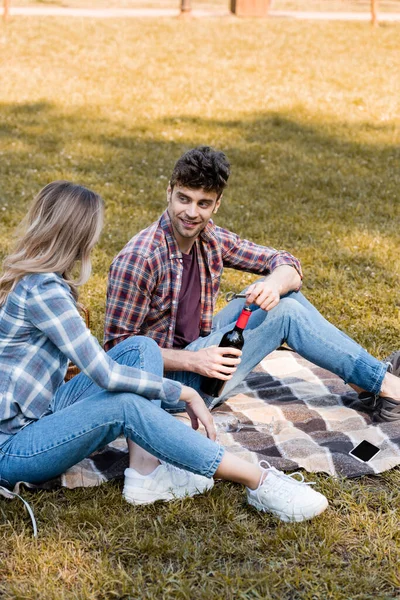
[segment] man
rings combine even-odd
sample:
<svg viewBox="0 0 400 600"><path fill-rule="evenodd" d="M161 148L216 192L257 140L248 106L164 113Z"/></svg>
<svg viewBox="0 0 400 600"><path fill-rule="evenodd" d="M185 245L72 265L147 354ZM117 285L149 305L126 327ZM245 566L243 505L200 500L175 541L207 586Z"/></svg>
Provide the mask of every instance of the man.
<svg viewBox="0 0 400 600"><path fill-rule="evenodd" d="M387 372L388 364L380 362L322 317L300 292L302 274L299 261L289 253L257 245L215 225L211 219L218 211L230 172L230 165L225 155L208 147L199 147L185 153L176 163L167 190L167 209L156 223L134 236L112 263L109 275L105 329L105 346L107 350L129 336L139 334L152 337L162 349L166 376L200 391L202 377L216 377L227 382L220 399L204 398L209 409L229 397L233 388L268 354L284 342L310 361L337 374L357 389L369 392L367 405L374 410L378 420L400 420L400 379ZM232 329L243 306L243 300L234 300L212 318L224 266L260 275L264 277L246 289L246 303L254 309L244 332L245 345L242 353L236 349L229 349L230 358L224 357L225 349L217 347L224 333Z"/></svg>

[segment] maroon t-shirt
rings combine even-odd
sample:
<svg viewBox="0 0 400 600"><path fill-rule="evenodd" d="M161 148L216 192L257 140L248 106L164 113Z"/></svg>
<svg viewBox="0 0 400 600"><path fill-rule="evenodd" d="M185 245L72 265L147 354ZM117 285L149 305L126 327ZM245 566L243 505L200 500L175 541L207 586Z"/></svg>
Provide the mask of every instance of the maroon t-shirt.
<svg viewBox="0 0 400 600"><path fill-rule="evenodd" d="M195 244L189 254L182 254L183 264L181 287L180 291L175 330L173 348L183 348L190 343L199 337L200 331L200 307L201 291L199 267L197 257L196 247Z"/></svg>

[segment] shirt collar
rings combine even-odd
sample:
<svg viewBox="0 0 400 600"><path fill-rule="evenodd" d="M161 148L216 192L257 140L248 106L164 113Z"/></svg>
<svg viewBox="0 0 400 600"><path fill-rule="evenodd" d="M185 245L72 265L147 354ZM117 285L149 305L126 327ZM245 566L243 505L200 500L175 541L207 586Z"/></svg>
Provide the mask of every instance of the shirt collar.
<svg viewBox="0 0 400 600"><path fill-rule="evenodd" d="M166 209L165 212L161 215L160 220L160 225L164 232L166 237L169 253L169 257L172 258L181 257L181 252L174 236L171 222L169 214ZM215 226L212 220L210 220L204 229L200 234L199 238L205 242L209 242L215 229Z"/></svg>
<svg viewBox="0 0 400 600"><path fill-rule="evenodd" d="M174 236L171 221L167 210L165 210L160 219L160 226L163 230L165 234L170 259L175 258L181 258L181 252Z"/></svg>

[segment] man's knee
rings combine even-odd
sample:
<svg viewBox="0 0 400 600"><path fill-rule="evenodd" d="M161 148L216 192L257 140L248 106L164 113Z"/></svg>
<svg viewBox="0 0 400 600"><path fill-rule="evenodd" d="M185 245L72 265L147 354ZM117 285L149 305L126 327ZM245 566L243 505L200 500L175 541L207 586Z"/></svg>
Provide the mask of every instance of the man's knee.
<svg viewBox="0 0 400 600"><path fill-rule="evenodd" d="M291 297L285 297L280 299L279 303L270 311L271 315L276 316L293 318L300 314L305 310L302 306L295 298Z"/></svg>
<svg viewBox="0 0 400 600"><path fill-rule="evenodd" d="M138 351L142 352L146 351L151 351L156 352L158 348L157 344L151 337L142 336L136 335L138 336L131 336L125 339L112 348L109 352L110 356L115 360L122 355L128 352L133 351Z"/></svg>

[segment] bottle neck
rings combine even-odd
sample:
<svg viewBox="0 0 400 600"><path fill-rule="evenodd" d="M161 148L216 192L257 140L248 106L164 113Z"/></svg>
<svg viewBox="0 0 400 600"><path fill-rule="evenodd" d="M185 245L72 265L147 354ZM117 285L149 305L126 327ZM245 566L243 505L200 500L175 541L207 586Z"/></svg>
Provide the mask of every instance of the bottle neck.
<svg viewBox="0 0 400 600"><path fill-rule="evenodd" d="M249 318L251 314L251 311L249 307L244 307L235 325L235 330L242 331L244 330L247 325Z"/></svg>

